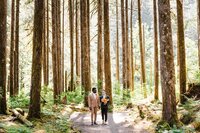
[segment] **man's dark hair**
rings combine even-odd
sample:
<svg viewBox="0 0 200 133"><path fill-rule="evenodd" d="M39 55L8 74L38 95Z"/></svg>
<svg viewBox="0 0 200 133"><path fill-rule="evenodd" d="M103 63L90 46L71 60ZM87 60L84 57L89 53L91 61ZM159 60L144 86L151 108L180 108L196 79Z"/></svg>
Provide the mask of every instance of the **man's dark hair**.
<svg viewBox="0 0 200 133"><path fill-rule="evenodd" d="M92 91L96 90L95 86L94 88L93 86Z"/></svg>

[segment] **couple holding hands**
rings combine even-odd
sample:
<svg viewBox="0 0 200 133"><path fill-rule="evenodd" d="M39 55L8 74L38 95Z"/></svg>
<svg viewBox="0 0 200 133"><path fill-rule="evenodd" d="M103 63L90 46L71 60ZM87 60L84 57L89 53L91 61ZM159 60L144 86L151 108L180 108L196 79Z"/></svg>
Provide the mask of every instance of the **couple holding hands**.
<svg viewBox="0 0 200 133"><path fill-rule="evenodd" d="M108 110L109 100L109 96L107 96L105 90L102 91L102 95L100 97L97 93L97 89L95 87L91 89L93 90L92 91L89 95L88 98L88 102L89 108L91 112L91 125L98 125L96 121L97 117L97 113L98 109L102 108L101 109L102 121L102 124L107 124L107 120L108 114L107 116Z"/></svg>

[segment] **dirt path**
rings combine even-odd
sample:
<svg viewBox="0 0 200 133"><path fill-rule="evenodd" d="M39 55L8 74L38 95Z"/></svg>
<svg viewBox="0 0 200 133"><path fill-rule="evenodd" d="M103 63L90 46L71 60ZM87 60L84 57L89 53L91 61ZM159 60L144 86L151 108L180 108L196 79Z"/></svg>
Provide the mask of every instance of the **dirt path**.
<svg viewBox="0 0 200 133"><path fill-rule="evenodd" d="M98 125L92 126L91 125L90 118L90 114L88 113L75 112L70 116L70 120L74 123L74 127L78 128L82 133L148 133L148 132L144 130L145 122L142 126L137 124L134 126L133 126L131 118L127 112L113 113L109 113L108 116L108 125L102 125L101 117L100 112L98 112L97 121Z"/></svg>

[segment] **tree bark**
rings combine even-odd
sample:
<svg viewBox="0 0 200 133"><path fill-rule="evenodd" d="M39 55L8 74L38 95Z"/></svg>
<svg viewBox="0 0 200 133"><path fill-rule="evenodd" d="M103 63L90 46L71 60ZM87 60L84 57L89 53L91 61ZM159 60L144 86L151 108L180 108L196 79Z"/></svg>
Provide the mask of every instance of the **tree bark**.
<svg viewBox="0 0 200 133"><path fill-rule="evenodd" d="M15 46L14 50L15 48L14 53L14 88L15 92L14 90L14 95L17 96L19 92L19 16L20 4L20 0L16 0L16 16L15 31Z"/></svg>
<svg viewBox="0 0 200 133"><path fill-rule="evenodd" d="M127 67L127 71L126 69L127 73L127 88L131 90L132 90L132 83L131 85L132 81L131 83L132 75L131 77L132 73L132 72L130 68L131 66L131 61L130 63L131 59L130 61L131 57L130 49L129 38L129 28L128 13L128 7L129 9L128 4L128 0L126 0L126 12L125 10L126 14L126 51L127 57L126 55Z"/></svg>
<svg viewBox="0 0 200 133"><path fill-rule="evenodd" d="M13 97L15 92L14 83L14 56L15 40L15 33L14 35L15 31L14 33L15 29L15 0L12 0L11 15L11 36L10 51L10 96Z"/></svg>
<svg viewBox="0 0 200 133"><path fill-rule="evenodd" d="M98 88L98 92L101 94L103 87L103 67L104 63L103 60L104 62L103 57L103 50L102 35L102 26L103 26L102 24L103 20L102 22L103 18L102 20L103 16L102 5L102 0L98 0L98 56L97 54L98 59L96 60L98 60L97 69L97 74Z"/></svg>
<svg viewBox="0 0 200 133"><path fill-rule="evenodd" d="M41 83L41 79L42 57L42 37L44 25L43 26L44 8L44 0L35 0L34 20L34 24L33 39L33 50L32 67L31 84L30 103L28 117L31 118L40 118L40 114L41 110L40 105L40 99Z"/></svg>
<svg viewBox="0 0 200 133"><path fill-rule="evenodd" d="M167 122L171 125L175 124L177 121L176 99L175 92L175 77L174 60L173 53L172 34L171 24L170 11L170 0L159 0L158 3L159 19L160 47L161 64L160 66L161 72L161 76L162 96L163 105L162 114L162 119Z"/></svg>
<svg viewBox="0 0 200 133"><path fill-rule="evenodd" d="M198 0L197 1L197 19L198 27L197 25L198 31L198 59L199 63L198 61L199 65L199 70L200 68L200 1Z"/></svg>
<svg viewBox="0 0 200 133"><path fill-rule="evenodd" d="M1 72L0 81L0 96L1 94L0 101L0 114L6 114L7 107L6 98L6 54L7 38L7 27L6 29L7 23L7 0L0 0L0 12L1 10L0 15L0 74Z"/></svg>
<svg viewBox="0 0 200 133"><path fill-rule="evenodd" d="M118 0L116 0L116 79L119 83L120 82L119 73L119 29L118 24L119 26L118 21L119 17L118 13L119 15L118 10Z"/></svg>
<svg viewBox="0 0 200 133"><path fill-rule="evenodd" d="M145 63L144 58L144 52L143 45L142 30L142 26L141 11L141 0L138 0L138 20L139 24L138 22L139 26L139 35L140 47L140 51L141 65L141 74L142 78L141 76L142 82L142 88L145 89L146 89L146 81L145 68L144 61ZM145 98L147 97L144 92L144 96Z"/></svg>
<svg viewBox="0 0 200 133"><path fill-rule="evenodd" d="M131 0L131 11L130 20L131 34L131 42L130 40L131 44L130 45L131 49L130 47L131 51L130 49L131 55L131 63L130 61L131 65L131 69L132 73L131 77L132 87L132 93L134 90L134 75L135 71L134 62L134 53L133 38L133 1Z"/></svg>
<svg viewBox="0 0 200 133"><path fill-rule="evenodd" d="M81 0L80 3L80 10L81 26L81 57L81 81L82 87L85 91L84 105L87 107L88 105L87 98L88 100L88 95L91 89L91 84L90 73L89 56L89 51L88 36L87 15L87 0Z"/></svg>
<svg viewBox="0 0 200 133"><path fill-rule="evenodd" d="M69 19L70 23L69 21L70 25L70 54L71 68L71 78L70 85L71 91L73 90L74 80L74 63L73 65L74 59L74 35L73 37L74 31L74 24L73 26L74 22L74 17L73 4L72 0L69 0Z"/></svg>
<svg viewBox="0 0 200 133"><path fill-rule="evenodd" d="M127 83L126 70L127 66L126 68L127 64L126 66L126 38L125 33L126 35L125 24L125 19L124 12L125 14L124 7L124 0L121 0L121 25L122 31L121 29L122 33L122 46L123 60L123 88L126 89L127 88L127 84L125 83Z"/></svg>
<svg viewBox="0 0 200 133"><path fill-rule="evenodd" d="M46 44L47 42L46 46L47 50L46 48L47 60L47 69L46 67L47 71L47 76L46 74L47 78L47 85L49 85L49 0L47 0L47 3L46 8L47 6L46 12L47 16L46 17L46 28L47 40Z"/></svg>
<svg viewBox="0 0 200 133"><path fill-rule="evenodd" d="M110 40L109 23L109 0L104 0L104 59L105 63L104 63L105 85L106 94L110 96L110 103L111 107L113 106L112 95L112 85L111 74L111 70L110 53Z"/></svg>
<svg viewBox="0 0 200 133"><path fill-rule="evenodd" d="M76 1L76 23L75 21L76 27L76 74L77 78L76 76L77 80L77 84L80 85L80 81L81 69L80 62L81 64L80 59L80 55L81 57L80 53L80 49L79 36L79 5L78 7L79 3L78 5L79 1L77 0Z"/></svg>
<svg viewBox="0 0 200 133"><path fill-rule="evenodd" d="M157 25L158 27L157 21L158 23L157 16L157 0L153 0L153 6L154 10L153 8L154 14L154 99L157 100L158 100L159 96L158 90L159 88L159 70L158 55L158 32Z"/></svg>
<svg viewBox="0 0 200 133"><path fill-rule="evenodd" d="M186 91L186 63L185 46L184 31L184 27L183 10L183 0L176 0L177 4L177 16L178 24L177 22L178 26L177 40L179 55L179 62L180 60L179 67L179 76L180 82L179 80L180 88L180 102L181 104L185 103L186 99L184 95L184 94Z"/></svg>

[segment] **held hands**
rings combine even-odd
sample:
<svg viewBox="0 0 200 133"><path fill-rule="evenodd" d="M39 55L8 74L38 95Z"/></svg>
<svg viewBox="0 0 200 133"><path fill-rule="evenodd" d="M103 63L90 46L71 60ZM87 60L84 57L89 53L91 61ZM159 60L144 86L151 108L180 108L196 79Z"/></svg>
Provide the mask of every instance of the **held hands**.
<svg viewBox="0 0 200 133"><path fill-rule="evenodd" d="M91 106L90 108L89 106L90 112L92 110Z"/></svg>

